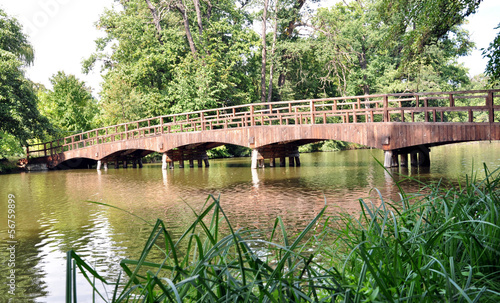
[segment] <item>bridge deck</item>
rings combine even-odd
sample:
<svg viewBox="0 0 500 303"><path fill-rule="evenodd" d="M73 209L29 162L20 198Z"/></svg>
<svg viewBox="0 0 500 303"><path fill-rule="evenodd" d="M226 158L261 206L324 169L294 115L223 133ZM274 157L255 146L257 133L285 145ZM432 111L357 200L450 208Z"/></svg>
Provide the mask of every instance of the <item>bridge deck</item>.
<svg viewBox="0 0 500 303"><path fill-rule="evenodd" d="M267 151L281 145L291 145L294 151L298 145L321 140L332 139L352 142L399 153L416 146L427 146L467 141L500 140L500 105L496 96L500 89L492 90L430 93L373 95L251 104L155 117L101 128L73 135L50 142L27 146L27 155L30 160L46 161L51 167L73 158L86 158L96 160L103 160L127 153L140 157L150 152L171 153L175 149L201 150L201 157L205 157L204 150L223 144L237 144L262 151L264 158L275 157Z"/></svg>

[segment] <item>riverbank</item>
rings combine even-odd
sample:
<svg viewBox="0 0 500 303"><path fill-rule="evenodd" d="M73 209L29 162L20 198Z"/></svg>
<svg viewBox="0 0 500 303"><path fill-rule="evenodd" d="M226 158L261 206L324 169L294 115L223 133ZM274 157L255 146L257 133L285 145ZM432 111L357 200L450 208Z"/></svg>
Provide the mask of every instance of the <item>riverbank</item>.
<svg viewBox="0 0 500 303"><path fill-rule="evenodd" d="M5 159L0 159L0 174L17 173L25 171L24 168L19 167L18 163L19 159L17 158L3 158Z"/></svg>
<svg viewBox="0 0 500 303"><path fill-rule="evenodd" d="M197 218L179 239L173 239L161 220L157 221L141 255L135 260L123 260L121 264L127 280L117 288L116 299L179 302L227 302L231 301L266 302L352 301L357 302L377 301L382 302L490 301L494 302L500 300L500 175L498 169L491 174L485 167L485 178L468 177L464 182L450 188L437 184L421 184L422 191L411 193L400 192L400 201L360 199L361 212L357 215L324 216L326 207L299 233L291 235L279 217L274 222L274 228L269 232L233 228L218 200L210 196L203 211L197 213ZM67 257L74 260L79 269L110 285L114 285L118 277L111 281L105 280L71 250ZM67 274L67 285L71 286L73 274L71 269ZM166 255L159 263L153 258L160 254Z"/></svg>

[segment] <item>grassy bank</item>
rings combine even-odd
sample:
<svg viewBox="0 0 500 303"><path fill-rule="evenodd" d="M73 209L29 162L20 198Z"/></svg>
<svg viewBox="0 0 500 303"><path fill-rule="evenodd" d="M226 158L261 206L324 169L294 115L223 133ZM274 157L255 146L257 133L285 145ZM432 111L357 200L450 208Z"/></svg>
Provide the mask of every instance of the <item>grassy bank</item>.
<svg viewBox="0 0 500 303"><path fill-rule="evenodd" d="M448 189L438 185L426 185L423 193L408 194L401 191L401 201L384 201L382 196L375 206L370 201L359 200L362 210L359 216L342 215L333 217L324 216L325 208L299 234L289 235L281 219L277 218L271 233L233 229L217 199L210 196L203 210L180 238L174 241L161 220L156 222L140 256L134 260L121 261L122 274L111 281L104 279L72 251L68 252L67 285L67 302L76 302L77 291L74 283L77 268L84 273L90 283L95 286L96 296L101 296L107 302L496 302L500 300L500 177L498 169L480 181L470 178L464 183ZM101 281L109 286L106 294L100 287Z"/></svg>

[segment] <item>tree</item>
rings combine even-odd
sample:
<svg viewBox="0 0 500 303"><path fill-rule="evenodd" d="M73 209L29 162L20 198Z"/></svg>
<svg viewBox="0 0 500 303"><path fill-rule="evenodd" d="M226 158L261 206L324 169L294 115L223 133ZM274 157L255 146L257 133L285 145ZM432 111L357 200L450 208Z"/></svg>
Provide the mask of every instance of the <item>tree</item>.
<svg viewBox="0 0 500 303"><path fill-rule="evenodd" d="M79 80L73 75L67 75L60 71L51 77L50 81L53 87L52 90L41 88L38 94L40 101L40 110L49 120L58 131L60 136L65 136L69 134L86 131L95 128L95 119L97 118L98 110L97 103L91 94L90 89L86 87L84 82Z"/></svg>
<svg viewBox="0 0 500 303"><path fill-rule="evenodd" d="M500 31L494 40L492 41L487 49L483 49L483 57L488 58L488 62L486 68L485 73L491 77L491 83L494 83L500 81ZM500 24L495 28L496 29L500 29Z"/></svg>
<svg viewBox="0 0 500 303"><path fill-rule="evenodd" d="M37 138L41 139L51 132L51 128L47 119L40 114L37 107L37 99L32 82L25 78L23 68L33 62L33 49L27 40L26 36L22 31L21 26L16 19L8 16L4 11L0 9L0 132L2 136L9 135L15 137L17 142L24 145L30 139Z"/></svg>
<svg viewBox="0 0 500 303"><path fill-rule="evenodd" d="M242 8L247 4L227 0L221 1L214 5L208 0L178 1L132 0L120 2L123 9L106 11L100 18L97 26L106 31L106 37L97 41L97 52L84 62L84 70L92 69L97 61L101 61L106 72L101 94L101 102L104 118L108 123L123 122L142 118L251 102L257 100L259 68L257 50L259 36L251 29L249 16Z"/></svg>

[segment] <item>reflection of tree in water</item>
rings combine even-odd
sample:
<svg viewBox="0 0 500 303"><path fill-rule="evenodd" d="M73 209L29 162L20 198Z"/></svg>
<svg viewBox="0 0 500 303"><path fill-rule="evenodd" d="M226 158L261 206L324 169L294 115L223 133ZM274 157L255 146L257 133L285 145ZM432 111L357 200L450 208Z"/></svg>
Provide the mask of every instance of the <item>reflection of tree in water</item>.
<svg viewBox="0 0 500 303"><path fill-rule="evenodd" d="M47 289L47 284L44 282L47 277L41 265L44 256L41 253L40 245L43 245L43 240L35 235L26 237L18 238L16 246L16 252L15 267L9 267L10 252L8 250L9 245L6 239L2 239L0 243L0 278L2 282L0 285L0 302L7 302L12 297L8 293L9 287L6 282L12 268L15 270L15 282L16 288L13 302L36 302L38 298L44 297L48 294Z"/></svg>

